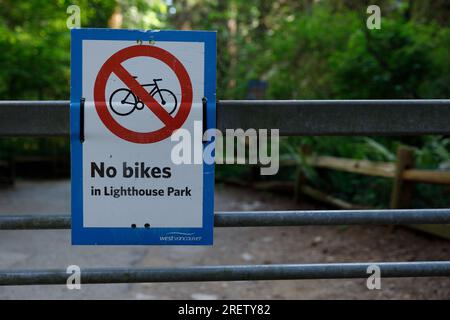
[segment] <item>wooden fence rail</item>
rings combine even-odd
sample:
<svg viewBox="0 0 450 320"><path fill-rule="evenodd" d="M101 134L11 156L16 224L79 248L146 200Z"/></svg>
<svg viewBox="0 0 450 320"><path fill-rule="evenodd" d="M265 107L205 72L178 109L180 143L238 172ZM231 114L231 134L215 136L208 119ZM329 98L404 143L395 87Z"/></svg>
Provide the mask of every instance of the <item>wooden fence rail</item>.
<svg viewBox="0 0 450 320"><path fill-rule="evenodd" d="M395 178L396 172L396 164L389 162L376 162L365 160L357 160L344 158L340 158L328 156L312 156L306 158L307 164L314 167L330 169L372 176L391 178ZM409 181L434 184L450 185L450 171L440 170L435 170L413 169L405 169L402 174L402 178Z"/></svg>
<svg viewBox="0 0 450 320"><path fill-rule="evenodd" d="M253 180L247 182L228 179L224 181L247 186L251 186L257 189L264 190L274 190L292 194L297 201L305 196L340 209L369 209L369 207L364 205L350 203L327 194L308 185L301 166L306 165L317 168L334 170L377 177L389 178L393 179L390 208L395 209L410 208L411 196L415 183L423 183L445 185L450 185L450 170L432 170L418 169L414 167L414 149L404 146L400 146L397 151L397 157L396 162L377 162L366 160L359 160L329 156L311 155L306 155L310 152L303 153L304 164L296 160L292 159L284 159L280 160L280 167L297 166L295 181L257 181L258 175L253 175ZM417 225L413 228L450 239L450 225ZM255 170L259 165L253 166ZM241 163L246 163L243 158Z"/></svg>

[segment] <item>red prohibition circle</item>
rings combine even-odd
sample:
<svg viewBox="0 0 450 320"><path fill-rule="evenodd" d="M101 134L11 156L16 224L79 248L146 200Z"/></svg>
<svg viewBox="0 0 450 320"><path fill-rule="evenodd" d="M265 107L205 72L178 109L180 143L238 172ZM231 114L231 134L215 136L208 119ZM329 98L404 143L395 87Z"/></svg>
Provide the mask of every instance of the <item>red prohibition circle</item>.
<svg viewBox="0 0 450 320"><path fill-rule="evenodd" d="M190 78L186 70L180 61L173 55L167 51L156 46L144 45L135 45L121 50L112 55L103 65L100 70L95 81L94 88L94 100L96 110L101 120L110 131L117 136L129 142L144 144L158 142L167 138L176 130L180 128L188 117L192 105L193 97L193 92ZM181 87L181 97L180 108L174 117L170 116L123 67L122 63L129 59L143 56L157 59L165 63L176 75ZM161 128L155 131L147 132L137 132L126 128L116 121L108 110L105 94L107 81L113 72L128 86L131 91L141 99L144 103L165 125Z"/></svg>

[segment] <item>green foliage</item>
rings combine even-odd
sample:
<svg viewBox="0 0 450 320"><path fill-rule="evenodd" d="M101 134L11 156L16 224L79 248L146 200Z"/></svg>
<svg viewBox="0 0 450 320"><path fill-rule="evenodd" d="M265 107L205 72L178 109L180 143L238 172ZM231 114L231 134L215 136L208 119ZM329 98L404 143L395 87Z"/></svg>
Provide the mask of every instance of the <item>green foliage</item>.
<svg viewBox="0 0 450 320"><path fill-rule="evenodd" d="M86 0L72 1L64 0L42 1L38 0L30 1L0 0L0 100L67 100L70 95L70 31L67 27L66 21L69 16L66 9L70 5L78 5L80 9L82 27L107 27L109 19L116 10L125 12L122 25L140 28L161 27L161 18L165 13L165 6L162 0L152 1L138 0L120 1ZM69 154L69 145L67 139L57 139L50 142L44 139L1 139L0 144L0 159L13 155L26 155L64 153Z"/></svg>
<svg viewBox="0 0 450 320"><path fill-rule="evenodd" d="M66 21L69 16L66 8L71 5L78 5L80 9L82 27L104 28L108 26L108 22L115 11L123 13L123 26L135 28L153 28L162 26L162 20L166 13L166 6L162 0L153 1L137 0L120 1L86 0L71 1L67 0L39 1L29 1L1 0L0 5L0 68L2 72L0 76L0 99L25 99L40 100L67 99L70 94L70 31L67 27Z"/></svg>
<svg viewBox="0 0 450 320"><path fill-rule="evenodd" d="M354 32L351 36L344 50L335 52L330 59L331 68L335 79L335 94L338 98L349 99L357 99L362 98L371 99L394 98L411 99L434 97L429 95L427 88L434 88L433 95L444 97L448 95L450 87L440 86L435 85L435 77L437 73L442 73L442 67L446 66L448 59L433 58L431 54L436 47L440 48L443 44L444 38L437 44L428 28L408 22L408 23L385 19L382 30L370 31L366 30ZM434 32L440 33L438 26L434 26Z"/></svg>
<svg viewBox="0 0 450 320"><path fill-rule="evenodd" d="M448 24L449 8L445 0L428 1L384 0L377 1L382 13L381 30L368 30L365 25L367 4L359 0L300 1L296 0L271 1L261 0L181 0L170 2L163 0L61 0L41 1L0 0L0 99L27 99L38 100L68 99L70 92L70 33L66 26L67 7L74 3L81 8L81 27L107 27L113 17L120 17L124 28L189 29L218 30L218 47L217 82L219 99L246 99L248 82L255 79L268 81L267 99L417 99L450 98L450 29ZM374 138L360 137L320 137L284 139L282 145L283 156L297 157L301 162L300 147L307 146L319 154L379 161L394 161L396 148L403 143L416 148L418 166L425 168L449 167L450 147L449 138L431 137ZM305 170L315 185L352 201L380 206L386 204L390 189L388 181L335 172L317 172L305 166ZM0 157L12 153L25 154L59 152L68 152L67 141L62 139L56 144L45 144L44 140L28 139L0 140ZM438 203L444 196L434 188L426 186L420 189L421 195ZM218 173L226 175L239 171L231 167Z"/></svg>

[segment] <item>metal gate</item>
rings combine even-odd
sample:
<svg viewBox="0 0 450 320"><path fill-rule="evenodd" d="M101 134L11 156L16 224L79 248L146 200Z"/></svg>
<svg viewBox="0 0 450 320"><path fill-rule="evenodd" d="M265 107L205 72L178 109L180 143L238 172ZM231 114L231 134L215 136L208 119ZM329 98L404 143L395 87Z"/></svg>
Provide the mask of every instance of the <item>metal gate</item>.
<svg viewBox="0 0 450 320"><path fill-rule="evenodd" d="M282 136L335 135L395 135L450 134L450 100L369 100L273 101L253 101L219 101L217 105L218 111L218 128L222 130L229 128L279 129ZM450 261L427 261L423 262L394 262L303 264L197 266L173 268L141 268L137 269L123 268L82 269L82 283L133 283L156 282L223 281L256 280L313 279L366 278L368 266L377 265L380 269L382 277L411 277L450 276ZM450 209L406 209L400 210L279 211L215 212L215 227L280 227L314 225L446 224L450 223ZM37 136L65 136L69 134L69 101L1 101L0 106L0 137ZM70 229L70 215L31 215L27 216L0 216L0 230L63 229ZM0 285L66 284L67 276L66 270L0 270Z"/></svg>

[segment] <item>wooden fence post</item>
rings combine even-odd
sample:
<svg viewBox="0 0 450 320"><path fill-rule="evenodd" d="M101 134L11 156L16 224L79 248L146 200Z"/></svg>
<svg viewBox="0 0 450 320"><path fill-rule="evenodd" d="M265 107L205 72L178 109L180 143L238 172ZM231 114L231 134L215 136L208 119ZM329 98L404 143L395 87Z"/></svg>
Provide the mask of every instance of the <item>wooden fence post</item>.
<svg viewBox="0 0 450 320"><path fill-rule="evenodd" d="M407 208L411 206L410 205L411 197L414 183L403 179L403 174L405 170L410 169L414 167L414 151L411 147L400 146L397 150L397 158L395 175L393 181L393 185L391 197L391 202L390 207L393 209Z"/></svg>

